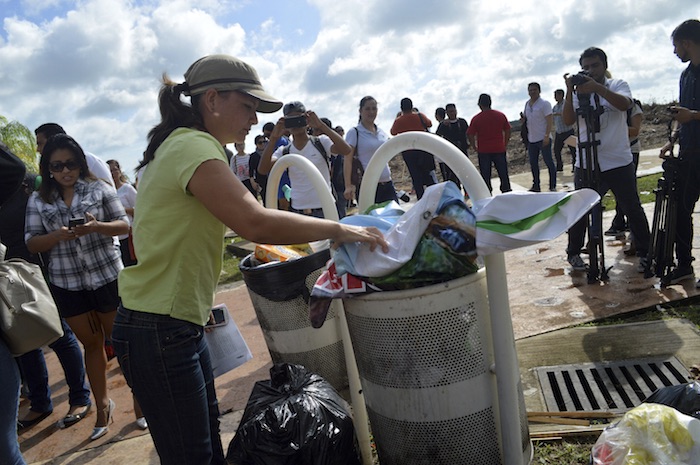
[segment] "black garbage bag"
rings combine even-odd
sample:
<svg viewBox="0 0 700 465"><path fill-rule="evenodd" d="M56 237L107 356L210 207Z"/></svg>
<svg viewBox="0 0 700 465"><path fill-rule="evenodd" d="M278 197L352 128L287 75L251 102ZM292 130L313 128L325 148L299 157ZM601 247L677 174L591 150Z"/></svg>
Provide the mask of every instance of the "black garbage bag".
<svg viewBox="0 0 700 465"><path fill-rule="evenodd" d="M357 451L355 434L351 416L345 407L345 403L330 384L320 376L299 365L280 363L270 369L271 379L255 383L237 431L228 448L227 462L236 465L360 465L360 459Z"/></svg>
<svg viewBox="0 0 700 465"><path fill-rule="evenodd" d="M674 408L684 414L700 419L700 381L694 381L694 382L678 385L664 387L656 390L643 402L647 403L655 403L665 405Z"/></svg>

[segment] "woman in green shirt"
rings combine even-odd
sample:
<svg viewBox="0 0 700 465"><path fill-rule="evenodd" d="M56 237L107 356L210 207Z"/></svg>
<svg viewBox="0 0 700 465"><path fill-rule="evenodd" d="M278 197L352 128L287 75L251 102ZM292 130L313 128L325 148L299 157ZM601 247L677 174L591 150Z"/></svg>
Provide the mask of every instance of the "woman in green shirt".
<svg viewBox="0 0 700 465"><path fill-rule="evenodd" d="M185 74L185 83L176 84L164 76L159 98L162 121L149 132L149 144L141 165L147 167L139 183L133 235L138 264L124 270L118 279L122 303L115 321L112 340L124 373L143 410L162 464L225 464L224 455L219 435L218 408L209 356L203 337L203 327L208 319L222 262L223 240L226 226L255 243L290 244L331 238L335 243L360 241L388 248L381 234L377 229L355 227L262 207L229 169L223 146L233 142L242 142L257 120L256 112L274 113L283 105L265 92L254 69L238 59L225 55L211 55L196 61ZM181 101L181 95L191 96L191 106Z"/></svg>

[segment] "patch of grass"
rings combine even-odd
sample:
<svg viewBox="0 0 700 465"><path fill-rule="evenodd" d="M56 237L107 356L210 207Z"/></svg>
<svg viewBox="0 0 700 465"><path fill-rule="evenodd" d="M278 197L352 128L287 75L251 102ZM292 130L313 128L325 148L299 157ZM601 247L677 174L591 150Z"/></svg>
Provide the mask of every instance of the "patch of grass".
<svg viewBox="0 0 700 465"><path fill-rule="evenodd" d="M533 441L534 453L532 464L551 465L573 465L588 464L592 448L597 438L593 436L581 438L569 438L558 441Z"/></svg>
<svg viewBox="0 0 700 465"><path fill-rule="evenodd" d="M640 198L642 204L654 202L655 198L654 190L657 186L658 180L662 175L662 172L637 178L637 185ZM605 211L614 210L616 205L615 198L612 192L608 192L602 199L602 204Z"/></svg>
<svg viewBox="0 0 700 465"><path fill-rule="evenodd" d="M225 247L226 245L242 240L238 237L234 237L233 239L224 239L224 255L222 271L218 283L219 285L242 280L242 275L239 268L240 259L229 252Z"/></svg>

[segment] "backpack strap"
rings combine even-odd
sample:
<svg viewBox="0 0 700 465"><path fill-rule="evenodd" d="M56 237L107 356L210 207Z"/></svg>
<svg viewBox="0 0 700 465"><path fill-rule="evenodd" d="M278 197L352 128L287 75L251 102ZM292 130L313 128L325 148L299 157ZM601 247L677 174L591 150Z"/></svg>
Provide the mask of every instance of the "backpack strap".
<svg viewBox="0 0 700 465"><path fill-rule="evenodd" d="M318 137L311 135L313 136L309 136L309 138L315 147L320 153L323 157L327 164L329 163L329 158L324 146L323 145L320 141Z"/></svg>
<svg viewBox="0 0 700 465"><path fill-rule="evenodd" d="M635 106L637 106L641 109L643 109L641 102L637 99L633 99L633 106L626 110L627 114L627 126L629 127L631 124L631 118L632 112ZM639 140L639 138L635 138L634 140L630 141L630 146L634 146Z"/></svg>
<svg viewBox="0 0 700 465"><path fill-rule="evenodd" d="M421 123L424 128L425 132L430 132L426 123L423 118L421 113L419 111L418 116L419 118Z"/></svg>

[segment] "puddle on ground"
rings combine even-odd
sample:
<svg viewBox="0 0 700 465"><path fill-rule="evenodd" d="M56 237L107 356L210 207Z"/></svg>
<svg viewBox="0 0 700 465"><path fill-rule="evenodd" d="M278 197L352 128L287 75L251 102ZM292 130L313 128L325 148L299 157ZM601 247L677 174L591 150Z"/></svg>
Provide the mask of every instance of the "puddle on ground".
<svg viewBox="0 0 700 465"><path fill-rule="evenodd" d="M573 318L586 318L587 316L587 314L585 312L581 311L572 311L574 312L569 312L569 315Z"/></svg>
<svg viewBox="0 0 700 465"><path fill-rule="evenodd" d="M605 305L606 308L615 308L619 306L621 304L618 302L610 302Z"/></svg>
<svg viewBox="0 0 700 465"><path fill-rule="evenodd" d="M627 292L634 294L640 293L643 292L650 290L649 289L654 287L654 285L643 285L645 286L636 287L632 286L627 288Z"/></svg>
<svg viewBox="0 0 700 465"><path fill-rule="evenodd" d="M549 297L541 299L540 299L533 301L534 305L539 306L556 306L562 304L564 301L564 299L560 297Z"/></svg>
<svg viewBox="0 0 700 465"><path fill-rule="evenodd" d="M549 267L545 268L545 277L562 276L566 273L565 272L564 268L547 268Z"/></svg>

